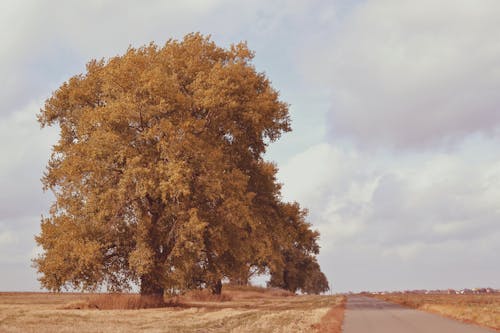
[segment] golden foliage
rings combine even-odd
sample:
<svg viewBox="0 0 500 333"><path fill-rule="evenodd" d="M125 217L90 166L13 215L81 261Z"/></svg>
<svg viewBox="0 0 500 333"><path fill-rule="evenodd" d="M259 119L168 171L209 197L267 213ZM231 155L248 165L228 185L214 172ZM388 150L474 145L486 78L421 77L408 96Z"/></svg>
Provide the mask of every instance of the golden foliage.
<svg viewBox="0 0 500 333"><path fill-rule="evenodd" d="M42 219L41 233L36 239L45 252L35 260L43 287L53 290L69 287L90 290L103 286L111 290L128 289L132 283L139 283L143 293L162 293L165 288L175 291L202 286L216 286L221 279L230 278L254 267L261 273L267 267L280 266L281 251L293 242L306 243L307 250L317 253L316 237L297 205L283 204L280 200L280 186L276 180L276 167L263 159L267 144L279 138L282 133L290 130L287 104L281 101L265 75L256 71L252 64L253 55L244 42L223 50L201 34L188 34L182 41L170 40L162 47L153 44L128 50L124 55L105 60L92 60L87 64L86 73L74 76L61 86L46 102L38 117L42 126L59 125L61 137L54 147L43 181L44 187L53 191L56 198L49 216ZM297 239L290 239L288 220L294 214L298 214L292 235Z"/></svg>

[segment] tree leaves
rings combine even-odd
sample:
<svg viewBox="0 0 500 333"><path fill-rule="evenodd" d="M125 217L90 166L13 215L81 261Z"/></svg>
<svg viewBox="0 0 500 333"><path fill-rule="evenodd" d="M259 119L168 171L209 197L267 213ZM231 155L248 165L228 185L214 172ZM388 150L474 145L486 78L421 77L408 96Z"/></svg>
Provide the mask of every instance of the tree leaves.
<svg viewBox="0 0 500 333"><path fill-rule="evenodd" d="M74 76L61 86L46 102L37 118L42 126L59 125L60 137L54 148L43 179L44 187L53 191L56 199L49 216L43 219L41 233L36 239L45 252L35 260L43 287L53 290L68 287L90 289L105 285L108 289L119 290L139 282L143 291L151 292L217 285L220 279L246 275L245 271L262 271L283 261L282 252L296 242L311 255L317 253L317 233L312 232L300 207L281 203L280 186L276 180L277 167L262 160L267 145L291 129L287 104L281 101L265 75L257 72L251 63L253 54L243 42L224 50L201 34L189 34L181 41L169 40L162 48L152 44L136 49L130 47L124 55L105 60L92 60L87 64L86 73Z"/></svg>

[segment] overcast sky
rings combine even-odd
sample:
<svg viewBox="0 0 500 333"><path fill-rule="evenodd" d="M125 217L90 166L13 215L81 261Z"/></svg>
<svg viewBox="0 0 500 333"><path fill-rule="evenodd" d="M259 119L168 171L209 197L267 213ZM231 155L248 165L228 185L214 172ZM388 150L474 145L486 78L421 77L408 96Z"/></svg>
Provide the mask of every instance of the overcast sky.
<svg viewBox="0 0 500 333"><path fill-rule="evenodd" d="M44 100L62 83L73 75L83 72L85 63L91 59L122 54L129 45L140 46L153 41L161 45L169 38L179 38L192 31L210 35L220 46L245 40L256 53L255 64L258 70L265 72L291 108L293 131L269 148L267 158L278 163L284 198L299 202L310 211L309 220L321 233L320 263L335 292L343 291L445 288L500 287L500 0L372 0L234 1L224 0L140 1L2 0L0 4L0 151L0 290L40 290L30 260L37 252L33 236L39 232L40 215L47 211L52 196L42 193L40 180L58 129L40 129L35 117Z"/></svg>

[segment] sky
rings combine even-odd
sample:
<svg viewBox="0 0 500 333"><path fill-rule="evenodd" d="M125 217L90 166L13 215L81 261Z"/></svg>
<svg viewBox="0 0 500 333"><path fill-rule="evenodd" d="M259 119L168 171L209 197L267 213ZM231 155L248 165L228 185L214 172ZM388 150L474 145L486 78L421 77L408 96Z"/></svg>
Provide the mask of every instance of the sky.
<svg viewBox="0 0 500 333"><path fill-rule="evenodd" d="M87 61L123 54L130 45L138 47L153 41L161 46L170 38L178 39L191 32L210 34L215 42L224 47L244 40L255 53L254 66L268 76L284 101L289 103L293 130L268 148L266 159L277 162L284 200L296 201L309 210L309 221L321 233L319 262L330 282L333 292L383 290L500 287L500 19L500 2L496 0L336 0L240 1L218 0L147 1L3 0L0 4L0 153L0 291L41 290L30 261L40 250L35 247L34 236L39 233L41 215L47 213L52 198L50 193L43 193L40 179L58 134L57 128L40 128L35 118L45 99L67 79L84 71Z"/></svg>

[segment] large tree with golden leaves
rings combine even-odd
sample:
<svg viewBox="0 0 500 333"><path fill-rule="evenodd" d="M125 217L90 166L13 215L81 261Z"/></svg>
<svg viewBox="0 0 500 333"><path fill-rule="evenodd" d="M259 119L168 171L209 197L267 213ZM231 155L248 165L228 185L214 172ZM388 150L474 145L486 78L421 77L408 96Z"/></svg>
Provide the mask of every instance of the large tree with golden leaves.
<svg viewBox="0 0 500 333"><path fill-rule="evenodd" d="M278 139L282 133L290 130L287 104L282 102L264 74L257 72L251 63L254 54L242 43L223 49L201 34L189 34L182 41L170 40L162 47L151 44L137 49L131 48L122 56L87 63L86 73L70 78L47 100L38 117L42 126L59 125L61 137L54 147L43 181L44 187L54 192L56 198L48 216L42 219L40 235L35 238L44 251L34 262L39 272L42 286L51 290L66 288L89 290L102 287L112 290L122 290L138 283L143 294L162 294L166 289L179 290L205 286L220 294L222 279L236 277L250 267L255 270L277 269L283 262L282 252L289 242L280 194L280 186L275 179L276 167L262 158L267 144ZM303 221L303 227L308 230L310 225Z"/></svg>

